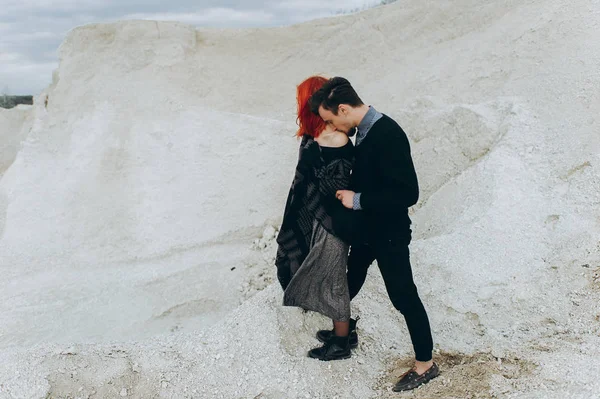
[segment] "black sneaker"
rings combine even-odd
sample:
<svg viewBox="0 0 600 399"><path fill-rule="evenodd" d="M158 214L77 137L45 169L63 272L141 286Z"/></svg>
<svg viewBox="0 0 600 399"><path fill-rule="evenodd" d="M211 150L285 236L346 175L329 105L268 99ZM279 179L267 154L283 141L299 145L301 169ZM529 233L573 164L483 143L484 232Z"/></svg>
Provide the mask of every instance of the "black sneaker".
<svg viewBox="0 0 600 399"><path fill-rule="evenodd" d="M350 319L349 334L349 345L352 350L358 346L358 338L356 330L356 326L357 322L361 317L356 317L356 319ZM317 339L321 342L326 343L331 337L335 335L333 330L319 330L316 334Z"/></svg>
<svg viewBox="0 0 600 399"><path fill-rule="evenodd" d="M309 357L325 361L347 359L351 357L351 354L348 337L339 337L334 335L321 347L315 348L309 351L308 354Z"/></svg>
<svg viewBox="0 0 600 399"><path fill-rule="evenodd" d="M429 382L431 380L440 374L439 368L435 362L431 367L420 376L415 370L410 370L404 374L396 384L393 389L394 392L398 392L411 390Z"/></svg>

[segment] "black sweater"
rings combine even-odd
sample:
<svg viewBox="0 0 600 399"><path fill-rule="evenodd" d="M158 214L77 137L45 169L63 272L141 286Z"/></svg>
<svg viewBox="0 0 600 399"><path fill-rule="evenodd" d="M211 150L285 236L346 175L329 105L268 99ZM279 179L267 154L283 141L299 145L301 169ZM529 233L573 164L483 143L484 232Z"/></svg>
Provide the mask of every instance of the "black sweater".
<svg viewBox="0 0 600 399"><path fill-rule="evenodd" d="M383 115L371 128L365 139L355 149L355 162L351 178L351 188L356 192L361 194L360 203L366 225L368 237L388 237L405 232L411 223L408 213L408 208L417 202L419 195L418 182L411 155L409 142L405 133L397 123L387 115Z"/></svg>

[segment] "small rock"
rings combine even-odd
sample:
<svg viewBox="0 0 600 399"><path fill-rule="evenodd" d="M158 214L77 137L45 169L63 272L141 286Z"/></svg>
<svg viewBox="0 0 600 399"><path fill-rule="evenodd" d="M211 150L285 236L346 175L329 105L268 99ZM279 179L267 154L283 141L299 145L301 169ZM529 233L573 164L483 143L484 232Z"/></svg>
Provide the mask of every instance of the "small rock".
<svg viewBox="0 0 600 399"><path fill-rule="evenodd" d="M75 355L76 353L75 348L72 346L67 349L61 352L62 355Z"/></svg>
<svg viewBox="0 0 600 399"><path fill-rule="evenodd" d="M500 350L496 348L493 348L491 352L492 356L494 356L496 358L502 358L504 357L504 353Z"/></svg>
<svg viewBox="0 0 600 399"><path fill-rule="evenodd" d="M120 396L122 397L126 397L127 395L127 390L128 389L124 388L120 391Z"/></svg>
<svg viewBox="0 0 600 399"><path fill-rule="evenodd" d="M275 228L271 227L273 226L269 226L264 230L263 235L263 240L267 241L272 239L275 238L276 232Z"/></svg>

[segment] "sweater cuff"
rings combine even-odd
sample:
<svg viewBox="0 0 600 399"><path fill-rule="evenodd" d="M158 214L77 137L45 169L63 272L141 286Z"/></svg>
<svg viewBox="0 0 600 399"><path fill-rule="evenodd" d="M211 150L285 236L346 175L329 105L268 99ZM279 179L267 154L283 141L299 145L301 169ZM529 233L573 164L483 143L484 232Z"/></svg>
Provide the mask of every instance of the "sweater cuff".
<svg viewBox="0 0 600 399"><path fill-rule="evenodd" d="M362 208L360 202L361 193L355 193L353 199L353 210L362 210Z"/></svg>

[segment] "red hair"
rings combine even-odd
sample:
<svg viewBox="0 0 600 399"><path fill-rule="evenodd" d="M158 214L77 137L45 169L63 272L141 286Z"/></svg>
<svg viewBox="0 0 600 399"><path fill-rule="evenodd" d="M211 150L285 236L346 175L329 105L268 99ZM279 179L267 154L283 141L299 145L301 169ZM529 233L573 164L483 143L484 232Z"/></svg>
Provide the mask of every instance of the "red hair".
<svg viewBox="0 0 600 399"><path fill-rule="evenodd" d="M297 122L299 129L296 135L300 137L305 134L317 138L326 127L325 123L320 116L312 113L309 104L310 97L324 85L329 80L320 76L311 76L297 86L297 109L298 111Z"/></svg>

